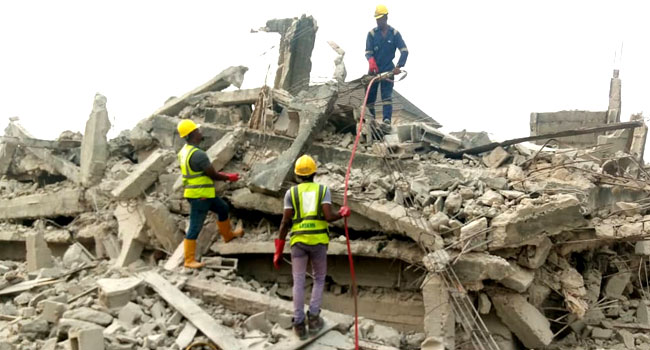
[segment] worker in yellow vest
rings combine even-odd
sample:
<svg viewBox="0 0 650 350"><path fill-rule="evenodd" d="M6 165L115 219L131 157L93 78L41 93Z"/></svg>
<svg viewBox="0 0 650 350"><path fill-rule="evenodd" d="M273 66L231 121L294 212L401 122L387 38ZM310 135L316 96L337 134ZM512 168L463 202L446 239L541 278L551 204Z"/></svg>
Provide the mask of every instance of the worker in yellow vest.
<svg viewBox="0 0 650 350"><path fill-rule="evenodd" d="M206 153L197 146L204 140L198 125L188 119L183 119L177 126L180 137L186 140L186 145L179 151L178 156L184 188L184 196L189 202L191 207L189 228L184 241L184 251L185 257L184 266L188 268L201 268L206 264L196 261L196 240L202 228L208 211L216 213L218 217L218 229L225 242L229 241L244 234L243 229L232 230L229 218L229 209L227 204L220 198L216 196L215 191L214 181L238 181L239 173L231 173L217 172L213 167Z"/></svg>
<svg viewBox="0 0 650 350"><path fill-rule="evenodd" d="M293 276L293 301L294 307L293 328L299 339L305 339L308 333L317 333L324 325L323 319L319 316L327 267L327 249L329 241L328 222L332 222L350 215L350 209L344 206L336 213L332 212L331 192L326 186L313 182L317 167L315 162L309 155L302 155L295 163L294 173L300 184L292 187L285 193L283 218L279 230L279 237L275 241L274 267L278 270L287 234L291 226L291 235L290 239L292 272ZM305 279L307 263L311 259L314 280L306 325L304 307Z"/></svg>

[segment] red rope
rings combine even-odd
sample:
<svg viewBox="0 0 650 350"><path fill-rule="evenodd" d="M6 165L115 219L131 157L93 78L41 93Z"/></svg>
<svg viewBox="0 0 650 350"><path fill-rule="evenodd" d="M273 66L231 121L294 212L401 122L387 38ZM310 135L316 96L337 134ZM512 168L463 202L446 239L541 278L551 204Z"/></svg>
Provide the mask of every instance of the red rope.
<svg viewBox="0 0 650 350"><path fill-rule="evenodd" d="M347 247L352 288L352 292L354 300L354 315L355 337L355 350L359 350L358 314L358 294L353 259L350 245L350 241L348 229L348 220L347 216L344 220L344 224ZM348 201L348 193L349 181L353 160L356 152L362 129L368 96L371 85L381 76L374 77L368 85L361 111L359 125L353 146L345 178L345 185L343 205L347 207Z"/></svg>

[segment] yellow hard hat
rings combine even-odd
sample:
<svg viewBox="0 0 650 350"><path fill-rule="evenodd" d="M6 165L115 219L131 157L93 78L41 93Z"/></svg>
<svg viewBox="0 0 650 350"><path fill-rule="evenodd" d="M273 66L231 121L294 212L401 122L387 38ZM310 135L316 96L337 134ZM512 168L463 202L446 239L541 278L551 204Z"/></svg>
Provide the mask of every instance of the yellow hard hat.
<svg viewBox="0 0 650 350"><path fill-rule="evenodd" d="M181 138L185 138L188 135L193 131L199 128L199 125L195 124L192 120L188 119L182 119L178 124L177 129L179 134Z"/></svg>
<svg viewBox="0 0 650 350"><path fill-rule="evenodd" d="M303 155L297 159L295 163L295 167L294 171L296 175L301 176L308 176L316 172L317 167L316 163L313 158L307 155Z"/></svg>
<svg viewBox="0 0 650 350"><path fill-rule="evenodd" d="M375 12L375 19L378 19L388 14L388 11L386 6L384 5L377 5Z"/></svg>

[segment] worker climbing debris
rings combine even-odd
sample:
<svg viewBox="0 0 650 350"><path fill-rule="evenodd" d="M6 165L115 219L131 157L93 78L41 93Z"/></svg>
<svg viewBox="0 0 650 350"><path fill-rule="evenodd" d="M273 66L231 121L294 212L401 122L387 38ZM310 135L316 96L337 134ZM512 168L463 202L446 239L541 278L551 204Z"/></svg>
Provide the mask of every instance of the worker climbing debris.
<svg viewBox="0 0 650 350"><path fill-rule="evenodd" d="M219 172L215 171L205 152L198 147L204 139L199 126L191 120L185 119L178 123L178 135L185 140L186 144L177 155L183 179L183 196L187 199L191 206L189 227L184 242L184 249L185 255L184 266L190 268L202 268L204 264L196 261L196 241L204 223L208 210L216 213L218 217L217 223L220 235L226 243L244 234L243 227L232 231L228 205L220 198L216 196L215 191L214 181L227 181L234 182L239 180L239 174Z"/></svg>

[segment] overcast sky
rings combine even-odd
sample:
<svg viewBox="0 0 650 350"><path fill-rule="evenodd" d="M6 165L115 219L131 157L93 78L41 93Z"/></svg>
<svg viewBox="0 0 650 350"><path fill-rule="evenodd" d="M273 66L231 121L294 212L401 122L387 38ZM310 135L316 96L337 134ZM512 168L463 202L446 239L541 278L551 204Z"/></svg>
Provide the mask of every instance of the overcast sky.
<svg viewBox="0 0 650 350"><path fill-rule="evenodd" d="M249 69L242 88L260 87L266 80L272 85L278 53L279 34L250 32L264 26L267 19L312 15L319 25L313 57L312 82L323 82L332 77L334 53L326 41L334 41L346 51L345 60L349 80L359 77L368 70L364 54L366 33L376 25L373 15L377 1L134 1L1 1L0 9L0 128L4 129L10 117L19 116L22 124L37 138L54 139L64 130L83 131L96 91L106 96L109 116L114 125L109 136L114 137L122 130L131 128L158 108L171 96L178 96L203 83L230 65L246 65ZM621 68L623 109L621 119L626 122L632 113L650 110L647 88L650 81L650 53L647 23L648 6L641 1L478 1L385 1L389 11L388 23L401 32L410 52L406 68L409 77L395 85L398 91L444 126L443 131L486 131L497 139L529 136L529 113L570 109L607 110L609 83L614 68Z"/></svg>

